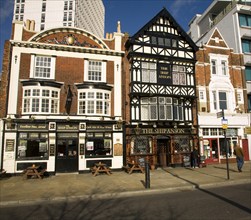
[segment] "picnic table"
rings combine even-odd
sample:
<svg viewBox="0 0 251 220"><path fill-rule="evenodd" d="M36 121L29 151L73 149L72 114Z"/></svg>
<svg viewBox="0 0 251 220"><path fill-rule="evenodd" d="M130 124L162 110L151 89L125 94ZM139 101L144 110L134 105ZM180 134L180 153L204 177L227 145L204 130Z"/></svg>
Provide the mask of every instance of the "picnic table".
<svg viewBox="0 0 251 220"><path fill-rule="evenodd" d="M142 165L141 167L141 164L137 162L133 161L134 162L128 162L126 167L125 168L128 173L131 174L135 171L142 171L140 172L144 173L144 169Z"/></svg>
<svg viewBox="0 0 251 220"><path fill-rule="evenodd" d="M100 163L95 163L93 167L92 166L91 170L93 174L93 176L95 176L101 173L106 173L107 175L111 175L111 171L109 167L104 163L98 162Z"/></svg>
<svg viewBox="0 0 251 220"><path fill-rule="evenodd" d="M27 180L30 176L31 178L33 177L37 178L42 179L43 176L45 171L47 170L43 169L42 168L41 166L31 165L33 166L27 167L24 171L24 176Z"/></svg>

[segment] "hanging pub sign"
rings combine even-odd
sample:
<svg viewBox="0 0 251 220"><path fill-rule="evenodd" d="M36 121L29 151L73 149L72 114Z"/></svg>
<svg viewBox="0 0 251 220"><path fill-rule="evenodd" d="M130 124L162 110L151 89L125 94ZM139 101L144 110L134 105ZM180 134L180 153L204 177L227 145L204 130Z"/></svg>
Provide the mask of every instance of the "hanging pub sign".
<svg viewBox="0 0 251 220"><path fill-rule="evenodd" d="M157 72L158 80L157 78L158 84L170 85L172 84L172 80L171 73L170 64L160 63L159 62Z"/></svg>

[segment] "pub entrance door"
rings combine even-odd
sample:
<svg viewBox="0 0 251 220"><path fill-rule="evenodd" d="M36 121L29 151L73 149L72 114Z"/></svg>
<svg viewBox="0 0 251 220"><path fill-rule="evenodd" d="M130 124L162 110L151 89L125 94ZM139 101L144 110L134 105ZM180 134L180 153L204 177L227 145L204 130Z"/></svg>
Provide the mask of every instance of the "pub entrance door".
<svg viewBox="0 0 251 220"><path fill-rule="evenodd" d="M74 138L70 139L58 139L57 142L57 148L56 167L56 172L62 173L69 172L77 172L78 170L78 140L77 138Z"/></svg>
<svg viewBox="0 0 251 220"><path fill-rule="evenodd" d="M161 138L157 139L157 162L158 166L163 167L167 167L170 163L171 159L170 148L170 139L166 137Z"/></svg>

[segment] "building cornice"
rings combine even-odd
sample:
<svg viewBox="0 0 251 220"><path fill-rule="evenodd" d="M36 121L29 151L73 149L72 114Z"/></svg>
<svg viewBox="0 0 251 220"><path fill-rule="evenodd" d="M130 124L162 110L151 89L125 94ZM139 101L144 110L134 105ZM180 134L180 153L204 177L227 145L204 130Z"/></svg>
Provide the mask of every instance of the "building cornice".
<svg viewBox="0 0 251 220"><path fill-rule="evenodd" d="M119 56L123 57L125 53L126 52L121 51L109 50L106 49L92 48L87 47L89 48L74 46L60 45L41 43L34 42L20 41L10 40L10 42L12 46L28 48L44 49L51 50L69 52L84 53L97 54L115 56Z"/></svg>

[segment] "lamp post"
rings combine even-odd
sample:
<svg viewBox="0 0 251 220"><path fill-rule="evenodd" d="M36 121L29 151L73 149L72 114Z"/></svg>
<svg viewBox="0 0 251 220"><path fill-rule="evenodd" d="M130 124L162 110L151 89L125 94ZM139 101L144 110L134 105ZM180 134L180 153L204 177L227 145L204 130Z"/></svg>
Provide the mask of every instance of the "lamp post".
<svg viewBox="0 0 251 220"><path fill-rule="evenodd" d="M226 157L227 173L227 179L230 179L229 174L229 165L228 158L229 150L227 144L226 134L226 130L228 126L227 122L227 118L226 120L224 114L224 109L222 109L222 111L217 113L217 117L222 117L222 127L224 134L224 147L226 150Z"/></svg>

